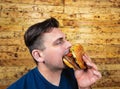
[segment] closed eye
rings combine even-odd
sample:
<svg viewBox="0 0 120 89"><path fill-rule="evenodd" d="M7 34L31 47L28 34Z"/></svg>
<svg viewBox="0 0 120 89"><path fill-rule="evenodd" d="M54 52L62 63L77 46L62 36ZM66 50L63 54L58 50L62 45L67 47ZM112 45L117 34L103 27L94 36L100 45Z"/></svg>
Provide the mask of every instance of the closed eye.
<svg viewBox="0 0 120 89"><path fill-rule="evenodd" d="M55 45L60 45L64 43L64 39L62 37L60 38L55 41Z"/></svg>

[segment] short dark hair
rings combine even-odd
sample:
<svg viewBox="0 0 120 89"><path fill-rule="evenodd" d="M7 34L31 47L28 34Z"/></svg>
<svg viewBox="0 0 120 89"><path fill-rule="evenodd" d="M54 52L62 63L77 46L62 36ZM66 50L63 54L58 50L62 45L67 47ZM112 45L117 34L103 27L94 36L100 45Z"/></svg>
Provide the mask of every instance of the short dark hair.
<svg viewBox="0 0 120 89"><path fill-rule="evenodd" d="M45 21L38 23L35 24L29 27L27 31L25 32L24 39L25 43L28 48L30 52L31 53L33 49L37 49L44 50L45 47L44 46L43 42L44 42L42 38L43 34L47 32L49 32L53 29L52 28L56 27L57 29L59 27L59 23L55 18L51 17L51 18L45 20Z"/></svg>

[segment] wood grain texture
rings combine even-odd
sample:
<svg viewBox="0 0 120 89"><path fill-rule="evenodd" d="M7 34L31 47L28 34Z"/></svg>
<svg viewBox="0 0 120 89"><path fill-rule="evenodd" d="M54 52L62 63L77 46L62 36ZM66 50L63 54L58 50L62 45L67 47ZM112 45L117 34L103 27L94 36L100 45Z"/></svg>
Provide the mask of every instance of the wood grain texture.
<svg viewBox="0 0 120 89"><path fill-rule="evenodd" d="M15 81L35 66L35 64L29 52L24 43L23 37L24 33L29 26L35 23L45 20L46 18L53 17L57 18L60 23L60 27L62 31L66 34L67 38L72 44L77 43L81 43L83 46L86 52L96 64L98 68L102 74L103 78L92 86L93 89L120 89L120 75L119 77L120 71L120 0L55 0L4 0L0 0L0 89L4 89L13 82Z"/></svg>

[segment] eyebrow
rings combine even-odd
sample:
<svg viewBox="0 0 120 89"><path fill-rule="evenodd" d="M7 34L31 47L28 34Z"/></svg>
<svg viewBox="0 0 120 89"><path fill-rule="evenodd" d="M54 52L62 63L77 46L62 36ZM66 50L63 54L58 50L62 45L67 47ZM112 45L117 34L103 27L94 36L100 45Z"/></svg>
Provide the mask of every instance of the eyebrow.
<svg viewBox="0 0 120 89"><path fill-rule="evenodd" d="M65 38L61 37L57 39L52 43L54 44L58 41L60 41L64 39Z"/></svg>

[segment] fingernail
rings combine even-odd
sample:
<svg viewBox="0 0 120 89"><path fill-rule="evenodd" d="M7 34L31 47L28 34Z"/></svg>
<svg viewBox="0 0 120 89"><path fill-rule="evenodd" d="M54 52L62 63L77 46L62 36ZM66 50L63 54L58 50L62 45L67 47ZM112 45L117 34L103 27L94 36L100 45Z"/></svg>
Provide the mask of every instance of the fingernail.
<svg viewBox="0 0 120 89"><path fill-rule="evenodd" d="M93 72L94 74L98 74L98 72L94 70Z"/></svg>
<svg viewBox="0 0 120 89"><path fill-rule="evenodd" d="M86 64L89 66L91 66L91 63L87 62Z"/></svg>
<svg viewBox="0 0 120 89"><path fill-rule="evenodd" d="M81 56L85 59L85 55Z"/></svg>

